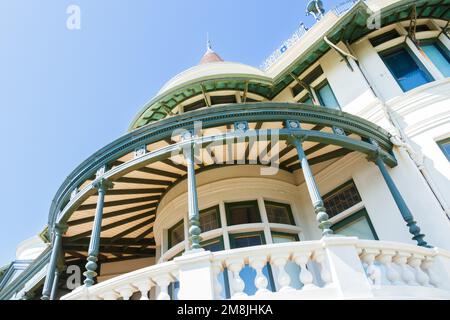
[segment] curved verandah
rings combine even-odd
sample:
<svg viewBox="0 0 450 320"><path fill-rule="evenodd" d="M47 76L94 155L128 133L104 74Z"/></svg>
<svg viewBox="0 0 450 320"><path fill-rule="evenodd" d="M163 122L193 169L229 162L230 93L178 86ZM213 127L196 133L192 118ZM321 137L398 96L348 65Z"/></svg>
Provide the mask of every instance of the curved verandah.
<svg viewBox="0 0 450 320"><path fill-rule="evenodd" d="M319 163L335 161L352 152L360 152L382 165L396 166L396 161L391 152L392 146L387 132L365 120L339 111L299 104L269 103L256 103L237 105L227 105L209 108L170 118L132 132L96 153L74 172L60 190L55 200L49 223L54 229L55 239L59 236L60 240L56 247L62 245L66 262L78 261L92 254L101 262L119 261L154 256L156 245L154 241L153 228L159 203L171 186L188 180L191 187L188 201L193 201L189 208L191 216L198 212L195 191L195 172L228 165L254 163L266 168L272 166L290 172L302 169L310 189L312 201L318 215L318 219L325 234L329 228L319 193L310 168ZM219 149L212 150L213 156L227 161L223 163L203 159L199 162L194 155L194 145L201 152L206 150L213 144ZM174 130L194 130L200 121L201 127L194 136L182 137L182 131L173 137ZM263 147L255 156L252 145L255 141ZM270 154L268 163L259 159L262 152ZM226 155L228 147L233 150L231 158ZM191 234L195 248L196 238L196 234ZM195 217L190 221L196 226ZM101 210L101 219L96 218ZM113 188L103 183L113 184Z"/></svg>

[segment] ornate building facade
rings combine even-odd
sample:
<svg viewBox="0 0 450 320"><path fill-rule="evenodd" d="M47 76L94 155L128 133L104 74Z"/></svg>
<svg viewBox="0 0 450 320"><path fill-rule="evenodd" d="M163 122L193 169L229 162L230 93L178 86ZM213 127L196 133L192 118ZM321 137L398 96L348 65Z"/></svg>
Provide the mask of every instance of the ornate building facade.
<svg viewBox="0 0 450 320"><path fill-rule="evenodd" d="M75 169L57 191L50 210L47 230L40 238L48 240L45 246L29 243L36 253L22 268L20 263L11 263L0 278L0 299L293 299L450 298L450 41L449 37L450 1L369 0L351 2L324 14L318 0L307 6L318 21L309 30L303 26L259 68L225 61L209 45L199 64L181 73L166 83L153 99L139 111L126 134L95 153Z"/></svg>

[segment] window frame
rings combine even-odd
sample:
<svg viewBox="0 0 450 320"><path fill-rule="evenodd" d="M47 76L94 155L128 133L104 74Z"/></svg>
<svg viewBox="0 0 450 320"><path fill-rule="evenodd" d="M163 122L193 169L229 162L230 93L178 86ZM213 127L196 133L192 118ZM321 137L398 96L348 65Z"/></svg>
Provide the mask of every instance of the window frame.
<svg viewBox="0 0 450 320"><path fill-rule="evenodd" d="M450 65L450 51L442 41L437 37L433 37L433 38L424 39L419 41L419 46L420 50L424 53L426 57L433 66L437 67L435 64L428 55L423 49L422 46L432 45L436 46L438 51L444 56L444 57ZM439 70L444 78L447 77Z"/></svg>
<svg viewBox="0 0 450 320"><path fill-rule="evenodd" d="M171 249L180 243L184 242L186 240L185 237L185 232L184 219L182 219L170 227L168 230L167 228L167 239L168 237L167 246L167 250L169 250ZM172 230L180 226L181 225L183 225L183 240L175 244L172 244Z"/></svg>
<svg viewBox="0 0 450 320"><path fill-rule="evenodd" d="M334 233L338 233L337 229L341 229L347 225L361 218L361 217L365 217L373 236L375 240L379 240L379 238L374 227L367 211L364 207L356 212L347 217L344 218L336 222L330 227L333 231Z"/></svg>
<svg viewBox="0 0 450 320"><path fill-rule="evenodd" d="M326 211L327 209L327 207L325 205L326 198L331 196L335 194L340 190L352 184L354 185L361 200L357 203L354 204L350 207L345 209L345 210L338 213L331 217L330 218L338 217L340 215L350 209L356 206L361 203L363 203L363 200L357 186L353 179L351 179L341 184L335 188L328 192L324 195L322 197Z"/></svg>
<svg viewBox="0 0 450 320"><path fill-rule="evenodd" d="M273 235L281 237L286 237L284 238L290 237L294 237L295 241L293 242L300 242L300 238L299 238L298 234L294 233L292 233L276 231L271 230L271 235L273 239Z"/></svg>
<svg viewBox="0 0 450 320"><path fill-rule="evenodd" d="M230 250L236 249L240 249L235 246L237 236L238 237L247 236L247 237L258 236L259 236L261 240L262 240L260 245L264 245L268 244L266 242L264 231L249 231L249 232L229 233ZM246 247L244 248L248 248L250 247Z"/></svg>
<svg viewBox="0 0 450 320"><path fill-rule="evenodd" d="M264 206L266 211L267 219L268 223L288 225L297 226L295 219L293 214L291 205L287 203L283 203L269 200L264 200ZM270 205L278 206L287 208L288 213L288 217L290 221L290 223L286 224L287 223L272 222L269 220L269 216L267 212L267 204Z"/></svg>
<svg viewBox="0 0 450 320"><path fill-rule="evenodd" d="M327 78L326 78L323 80L317 85L313 88L317 97L320 106L331 109L334 109L334 107L332 107L325 105L322 98L319 93L320 89L321 89L327 85L329 86L332 94L337 104L337 109L335 110L342 110L341 106L336 96L332 87Z"/></svg>
<svg viewBox="0 0 450 320"><path fill-rule="evenodd" d="M201 233L207 232L215 230L222 228L221 220L220 215L220 209L219 205L216 205L211 207L201 210L200 209L199 216L200 229L201 227L200 219L202 214L204 213L212 210L215 209L216 213L216 218L218 225L218 227L217 228L206 231L205 232L202 228L201 230Z"/></svg>
<svg viewBox="0 0 450 320"><path fill-rule="evenodd" d="M440 140L437 140L436 143L443 154L447 159L450 163L450 152L448 155L447 153L443 147L442 145L445 144L450 144L450 137L445 138Z"/></svg>
<svg viewBox="0 0 450 320"><path fill-rule="evenodd" d="M436 80L434 76L432 75L428 69L416 55L409 47L406 43L401 43L401 44L393 46L384 50L377 52L380 58L392 77L398 85L402 92L405 93L409 92L428 83L430 83ZM385 60L385 56L392 54L398 51L403 50L407 51L406 52L413 60L421 71L425 73L425 76L429 78L429 81L425 83L408 90L404 89L394 74L390 66L389 67Z"/></svg>
<svg viewBox="0 0 450 320"><path fill-rule="evenodd" d="M200 242L200 246L203 248L205 246L215 243L220 243L223 249L221 251L226 250L224 240L222 235L220 236Z"/></svg>
<svg viewBox="0 0 450 320"><path fill-rule="evenodd" d="M226 223L227 227L239 225L251 224L256 223L262 223L262 218L258 202L257 200L250 200L246 201L230 202L225 203ZM245 205L247 204L251 204L255 205L256 208L258 213L259 219L259 221L246 223L242 224L231 224L231 213L230 206L237 205Z"/></svg>

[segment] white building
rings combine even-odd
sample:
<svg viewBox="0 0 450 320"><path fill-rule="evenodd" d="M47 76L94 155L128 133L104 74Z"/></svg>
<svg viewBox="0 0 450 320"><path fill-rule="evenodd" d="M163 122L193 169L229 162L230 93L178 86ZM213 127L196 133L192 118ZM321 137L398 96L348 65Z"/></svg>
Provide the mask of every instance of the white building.
<svg viewBox="0 0 450 320"><path fill-rule="evenodd" d="M21 274L0 289L1 299L39 298L50 299L295 299L450 298L450 78L449 1L368 0L349 3L323 15L315 11L320 20L308 30L300 28L264 65L263 69L225 61L209 47L200 64L172 78L137 115L126 134L97 152L72 172L57 192L49 216L48 233L51 243Z"/></svg>

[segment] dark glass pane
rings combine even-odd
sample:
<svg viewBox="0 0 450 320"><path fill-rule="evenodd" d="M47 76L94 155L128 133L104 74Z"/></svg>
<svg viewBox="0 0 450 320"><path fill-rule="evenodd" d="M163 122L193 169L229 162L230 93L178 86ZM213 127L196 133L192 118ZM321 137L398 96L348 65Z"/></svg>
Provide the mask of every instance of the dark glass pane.
<svg viewBox="0 0 450 320"><path fill-rule="evenodd" d="M438 143L438 144L445 155L450 162L450 139L446 139L446 140L439 142Z"/></svg>
<svg viewBox="0 0 450 320"><path fill-rule="evenodd" d="M421 25L416 26L416 32L430 31L430 28L427 26L429 25L423 24Z"/></svg>
<svg viewBox="0 0 450 320"><path fill-rule="evenodd" d="M304 90L304 87L297 83L292 89L292 93L294 97L298 95L298 94Z"/></svg>
<svg viewBox="0 0 450 320"><path fill-rule="evenodd" d="M216 229L220 227L219 222L219 213L217 208L213 208L207 210L200 213L200 227L202 232L205 232Z"/></svg>
<svg viewBox="0 0 450 320"><path fill-rule="evenodd" d="M292 218L292 216L289 205L278 204L272 203L265 203L266 210L269 222L272 223L288 224L293 225L295 224Z"/></svg>
<svg viewBox="0 0 450 320"><path fill-rule="evenodd" d="M256 201L251 203L241 204L227 204L228 218L228 225L234 225L252 223L256 223L261 222L258 206Z"/></svg>
<svg viewBox="0 0 450 320"><path fill-rule="evenodd" d="M418 64L408 51L404 48L400 48L392 52L382 55L383 60L392 74L399 84L403 91L408 91L433 80L431 78L423 69L422 71Z"/></svg>
<svg viewBox="0 0 450 320"><path fill-rule="evenodd" d="M450 57L448 53L447 49L442 48L438 43L434 43L421 46L422 50L426 53L427 56L440 72L446 77L450 77Z"/></svg>
<svg viewBox="0 0 450 320"><path fill-rule="evenodd" d="M309 95L308 93L304 98L299 101L301 103L312 105L314 105L314 103L310 96Z"/></svg>
<svg viewBox="0 0 450 320"><path fill-rule="evenodd" d="M169 239L170 243L169 244L169 248L170 248L183 241L184 241L184 224L182 223L180 223L169 229Z"/></svg>
<svg viewBox="0 0 450 320"><path fill-rule="evenodd" d="M362 201L358 191L353 181L350 183L348 183L340 187L335 191L328 194L323 197L325 207L329 216L332 217L342 212L358 203Z"/></svg>
<svg viewBox="0 0 450 320"><path fill-rule="evenodd" d="M200 100L195 102L189 105L184 106L183 110L184 112L188 112L196 110L201 108L206 107L206 103L205 103L204 99L202 99Z"/></svg>
<svg viewBox="0 0 450 320"><path fill-rule="evenodd" d="M262 244L262 241L260 236L242 236L234 238L234 244L233 248L240 248L253 246L257 246Z"/></svg>
<svg viewBox="0 0 450 320"><path fill-rule="evenodd" d="M204 244L200 245L203 246L201 247L208 251L215 252L224 250L224 246L221 237L220 239L212 240L208 241Z"/></svg>
<svg viewBox="0 0 450 320"><path fill-rule="evenodd" d="M371 44L375 47L383 43L396 38L400 36L396 30L394 29L392 30L387 32L383 34L370 39Z"/></svg>
<svg viewBox="0 0 450 320"><path fill-rule="evenodd" d="M211 104L214 105L221 104L236 103L236 96L232 95L228 96L211 96Z"/></svg>
<svg viewBox="0 0 450 320"><path fill-rule="evenodd" d="M335 234L356 237L360 239L373 240L379 240L374 230L370 220L365 209L364 209L335 224L332 228Z"/></svg>
<svg viewBox="0 0 450 320"><path fill-rule="evenodd" d="M320 87L316 89L320 102L321 105L326 107L336 109L340 109L339 104L328 82L323 83Z"/></svg>

